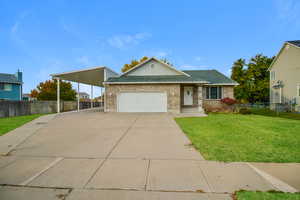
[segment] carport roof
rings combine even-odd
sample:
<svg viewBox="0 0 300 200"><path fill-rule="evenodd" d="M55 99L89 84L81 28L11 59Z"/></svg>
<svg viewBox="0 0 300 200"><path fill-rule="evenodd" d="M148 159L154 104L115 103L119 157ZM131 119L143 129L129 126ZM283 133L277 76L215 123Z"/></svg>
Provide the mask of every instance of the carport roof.
<svg viewBox="0 0 300 200"><path fill-rule="evenodd" d="M103 86L103 82L108 78L112 76L118 76L118 74L112 70L106 67L102 66L100 67L96 67L79 70L61 73L53 74L50 75L54 78L59 78L63 80L71 81L81 83L97 86Z"/></svg>

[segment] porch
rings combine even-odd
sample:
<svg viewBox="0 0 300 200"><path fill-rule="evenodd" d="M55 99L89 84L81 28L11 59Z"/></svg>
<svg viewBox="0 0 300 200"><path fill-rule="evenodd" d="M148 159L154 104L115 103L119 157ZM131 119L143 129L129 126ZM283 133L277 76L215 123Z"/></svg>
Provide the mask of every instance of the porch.
<svg viewBox="0 0 300 200"><path fill-rule="evenodd" d="M200 84L181 84L180 87L180 112L183 113L204 113L203 106L203 97L204 99L203 91L204 86Z"/></svg>

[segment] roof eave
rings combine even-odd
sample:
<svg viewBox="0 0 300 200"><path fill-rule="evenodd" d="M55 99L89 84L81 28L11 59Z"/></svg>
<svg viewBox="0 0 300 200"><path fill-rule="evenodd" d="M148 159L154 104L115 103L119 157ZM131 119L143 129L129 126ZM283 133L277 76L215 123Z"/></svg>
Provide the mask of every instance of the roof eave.
<svg viewBox="0 0 300 200"><path fill-rule="evenodd" d="M210 83L206 81L166 81L162 82L158 81L154 81L152 82L104 82L104 85L115 84L174 84L189 83L196 83L201 84L199 83L203 84Z"/></svg>
<svg viewBox="0 0 300 200"><path fill-rule="evenodd" d="M271 70L274 64L277 60L278 58L284 50L286 45L287 45L287 44L297 48L300 48L300 47L287 41L286 43L285 41L281 48L278 54L277 54L272 62L269 67L268 70L269 72Z"/></svg>
<svg viewBox="0 0 300 200"><path fill-rule="evenodd" d="M239 83L209 83L204 85L222 85L235 86L239 85Z"/></svg>

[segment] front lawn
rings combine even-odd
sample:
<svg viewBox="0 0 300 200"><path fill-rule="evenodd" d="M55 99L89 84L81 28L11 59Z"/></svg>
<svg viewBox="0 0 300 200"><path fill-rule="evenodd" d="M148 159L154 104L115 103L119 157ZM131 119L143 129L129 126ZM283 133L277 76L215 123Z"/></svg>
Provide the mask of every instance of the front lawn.
<svg viewBox="0 0 300 200"><path fill-rule="evenodd" d="M257 192L243 191L239 191L241 192L237 192L236 197L237 200L275 200L300 200L300 194L285 193L275 192Z"/></svg>
<svg viewBox="0 0 300 200"><path fill-rule="evenodd" d="M176 118L176 121L189 138L193 144L207 160L215 160L228 162L233 161L266 162L300 162L300 120L286 119L281 118L256 115L224 114L209 114L208 117Z"/></svg>
<svg viewBox="0 0 300 200"><path fill-rule="evenodd" d="M12 117L4 118L0 118L0 136L3 135L8 132L20 126L41 116L43 114L35 114L33 115L22 116Z"/></svg>

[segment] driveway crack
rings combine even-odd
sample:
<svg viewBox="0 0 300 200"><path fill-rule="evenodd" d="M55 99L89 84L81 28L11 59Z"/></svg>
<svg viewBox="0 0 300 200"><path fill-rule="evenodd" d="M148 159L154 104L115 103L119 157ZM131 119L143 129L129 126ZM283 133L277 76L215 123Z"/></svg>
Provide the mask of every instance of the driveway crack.
<svg viewBox="0 0 300 200"><path fill-rule="evenodd" d="M99 166L88 180L86 184L85 184L83 188L85 188L90 182L97 173L108 159L112 153L119 144L128 133L133 126L136 122L139 116L137 116L134 120L133 122L126 130L118 140L116 143L109 152L106 156L103 161Z"/></svg>

